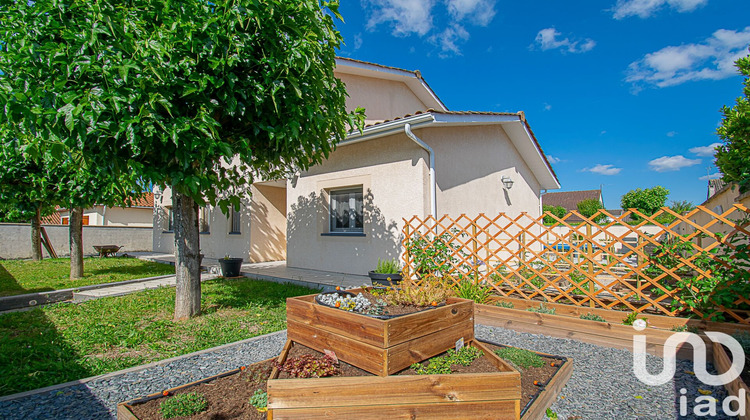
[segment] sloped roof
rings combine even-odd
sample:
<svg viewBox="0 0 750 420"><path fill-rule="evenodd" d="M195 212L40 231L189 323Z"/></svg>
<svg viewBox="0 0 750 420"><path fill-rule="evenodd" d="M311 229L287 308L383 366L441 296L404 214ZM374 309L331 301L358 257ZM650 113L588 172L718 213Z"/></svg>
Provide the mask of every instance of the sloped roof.
<svg viewBox="0 0 750 420"><path fill-rule="evenodd" d="M51 225L60 225L61 223L61 218L60 214L56 208L56 211L49 215L41 218L41 222L42 224Z"/></svg>
<svg viewBox="0 0 750 420"><path fill-rule="evenodd" d="M709 179L708 181L707 200L721 191L728 185L723 179L719 178L720 179Z"/></svg>
<svg viewBox="0 0 750 420"><path fill-rule="evenodd" d="M132 207L148 207L153 208L154 204L154 196L152 192L146 192L141 195L133 199Z"/></svg>
<svg viewBox="0 0 750 420"><path fill-rule="evenodd" d="M549 192L542 195L542 205L561 206L570 211L573 210L577 210L577 204L582 201L589 199L600 201L601 195L601 190L584 190L580 191Z"/></svg>

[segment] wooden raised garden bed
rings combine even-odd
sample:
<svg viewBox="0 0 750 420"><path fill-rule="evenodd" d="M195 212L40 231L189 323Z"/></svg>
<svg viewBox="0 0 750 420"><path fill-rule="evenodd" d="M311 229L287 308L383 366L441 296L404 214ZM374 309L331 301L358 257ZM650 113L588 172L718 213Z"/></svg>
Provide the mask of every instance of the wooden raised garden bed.
<svg viewBox="0 0 750 420"><path fill-rule="evenodd" d="M735 397L739 397L741 389L744 389L745 400L745 407L750 408L750 389L743 378L749 376L748 374L749 368L746 361L744 372L746 373L724 386L729 394ZM719 343L713 342L713 358L715 367L720 374L728 371L732 364L732 360L727 353L725 348ZM745 410L747 411L739 416L739 420L750 420L750 410Z"/></svg>
<svg viewBox="0 0 750 420"><path fill-rule="evenodd" d="M474 339L474 301L448 297L446 305L389 319L379 319L317 304L314 295L287 298L287 335L290 340L319 351L334 350L338 358L359 368L380 376L392 374L453 347L458 339L468 343ZM354 294L360 290L351 290Z"/></svg>
<svg viewBox="0 0 750 420"><path fill-rule="evenodd" d="M485 353L498 370L493 373L377 376L334 377L315 379L277 379L279 372L275 369L268 383L268 415L275 420L284 419L353 418L359 419L412 418L447 419L462 418L485 419L520 419L521 374L480 343L467 343L476 346ZM278 360L282 364L295 343L289 340Z"/></svg>

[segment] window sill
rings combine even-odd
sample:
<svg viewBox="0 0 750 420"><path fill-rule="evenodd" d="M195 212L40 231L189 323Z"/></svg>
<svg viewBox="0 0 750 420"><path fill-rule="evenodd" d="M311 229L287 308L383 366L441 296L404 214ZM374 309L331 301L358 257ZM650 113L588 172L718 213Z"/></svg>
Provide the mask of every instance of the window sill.
<svg viewBox="0 0 750 420"><path fill-rule="evenodd" d="M211 233L209 232L199 232L200 235L208 235Z"/></svg>
<svg viewBox="0 0 750 420"><path fill-rule="evenodd" d="M239 232L229 232L228 235L240 235L243 233Z"/></svg>
<svg viewBox="0 0 750 420"><path fill-rule="evenodd" d="M366 237L367 235L363 233L355 232L329 232L327 233L321 233L321 236L325 236L344 237Z"/></svg>
<svg viewBox="0 0 750 420"><path fill-rule="evenodd" d="M172 230L166 230L162 231L162 234L172 234L175 232Z"/></svg>

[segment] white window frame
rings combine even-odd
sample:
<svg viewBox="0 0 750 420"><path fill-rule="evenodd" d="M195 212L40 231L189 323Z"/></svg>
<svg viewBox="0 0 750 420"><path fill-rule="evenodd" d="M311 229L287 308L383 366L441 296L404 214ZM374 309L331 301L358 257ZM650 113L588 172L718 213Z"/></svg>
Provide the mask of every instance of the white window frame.
<svg viewBox="0 0 750 420"><path fill-rule="evenodd" d="M356 211L349 212L349 227L345 228L336 227L335 224L336 206L336 202L335 198L345 194L349 194L349 209L356 209L357 200L356 197L358 193L362 199L360 206L364 214L364 201L363 187L350 187L332 190L329 191L329 233L356 234L364 234L364 215L363 213L362 227L350 227L356 225Z"/></svg>
<svg viewBox="0 0 750 420"><path fill-rule="evenodd" d="M236 211L233 205L229 214L229 234L241 234L241 219L242 221L241 212L241 207L238 209Z"/></svg>

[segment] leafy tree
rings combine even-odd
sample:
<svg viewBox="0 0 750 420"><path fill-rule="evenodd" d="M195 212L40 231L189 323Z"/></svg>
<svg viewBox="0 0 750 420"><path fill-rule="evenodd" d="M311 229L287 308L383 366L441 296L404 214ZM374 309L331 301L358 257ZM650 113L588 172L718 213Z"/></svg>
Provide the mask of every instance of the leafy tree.
<svg viewBox="0 0 750 420"><path fill-rule="evenodd" d="M600 210L604 208L600 201L596 199L588 199L580 201L577 205L577 208L580 214L587 218L592 218ZM596 223L599 223L604 220L607 216L600 213L592 220Z"/></svg>
<svg viewBox="0 0 750 420"><path fill-rule="evenodd" d="M691 211L697 207L691 202L686 200L681 201L672 201L672 204L670 205L670 209L679 214L683 214Z"/></svg>
<svg viewBox="0 0 750 420"><path fill-rule="evenodd" d="M22 120L23 139L39 152L47 150L59 161L66 161L65 151L80 152L79 168L96 169L107 179L120 179L120 174L129 173L148 184L171 189L173 204L177 284L175 320L200 314L200 290L198 205L218 205L225 213L239 202L254 179L278 179L323 161L352 127L363 127L363 111L348 113L344 83L334 77L335 53L342 40L332 18L340 18L337 1L290 0L186 2L162 0L136 0L129 2L92 2L76 0L39 0L32 2L16 2L0 11L3 66L16 62L29 63L27 68L10 70L16 79L26 78L30 83L0 85L10 121ZM69 131L61 137L60 126Z"/></svg>
<svg viewBox="0 0 750 420"><path fill-rule="evenodd" d="M718 147L715 156L715 163L723 175L723 180L728 183L735 182L739 185L740 193L750 191L750 56L738 59L735 63L741 74L745 76L743 92L744 97L738 97L733 107L724 106L721 110L724 118L717 132L724 144Z"/></svg>
<svg viewBox="0 0 750 420"><path fill-rule="evenodd" d="M621 197L621 205L623 210L627 211L630 209L634 209L647 216L652 215L664 206L670 191L661 186L656 186L652 188L644 189L639 188L628 192ZM636 214L631 214L631 218L635 221L641 220L641 217Z"/></svg>
<svg viewBox="0 0 750 420"><path fill-rule="evenodd" d="M567 209L561 206L543 205L543 212L548 212L557 217L558 218L562 218L568 213ZM549 215L544 215L544 224L552 224L558 221Z"/></svg>

